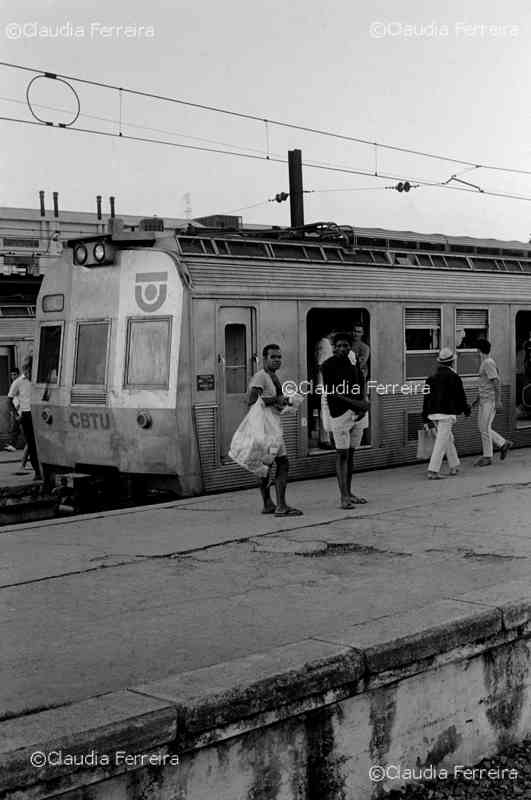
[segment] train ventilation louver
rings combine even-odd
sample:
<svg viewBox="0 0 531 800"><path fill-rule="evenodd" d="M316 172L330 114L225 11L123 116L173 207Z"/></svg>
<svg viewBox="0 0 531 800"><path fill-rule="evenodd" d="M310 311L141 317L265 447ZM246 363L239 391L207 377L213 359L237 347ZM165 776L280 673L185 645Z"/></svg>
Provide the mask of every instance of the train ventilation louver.
<svg viewBox="0 0 531 800"><path fill-rule="evenodd" d="M103 390L71 389L71 405L107 405L107 392Z"/></svg>

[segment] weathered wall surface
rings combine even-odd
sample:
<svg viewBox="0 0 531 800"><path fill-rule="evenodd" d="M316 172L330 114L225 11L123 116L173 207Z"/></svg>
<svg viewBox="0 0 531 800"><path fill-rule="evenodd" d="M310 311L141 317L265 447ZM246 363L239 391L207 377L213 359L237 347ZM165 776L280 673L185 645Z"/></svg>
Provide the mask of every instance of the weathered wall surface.
<svg viewBox="0 0 531 800"><path fill-rule="evenodd" d="M531 588L525 582L515 582L432 604L415 613L409 612L330 633L326 640L307 640L261 654L171 677L158 682L0 724L1 786L5 800L23 800L61 796L67 800L304 800L371 800L400 785L395 768L417 770L471 764L531 732ZM30 765L30 755L36 751L78 755L78 765L48 764L38 770ZM153 765L128 769L114 758L116 751L153 756ZM83 753L109 754L111 764L85 765ZM391 767L390 779L370 781L370 767Z"/></svg>

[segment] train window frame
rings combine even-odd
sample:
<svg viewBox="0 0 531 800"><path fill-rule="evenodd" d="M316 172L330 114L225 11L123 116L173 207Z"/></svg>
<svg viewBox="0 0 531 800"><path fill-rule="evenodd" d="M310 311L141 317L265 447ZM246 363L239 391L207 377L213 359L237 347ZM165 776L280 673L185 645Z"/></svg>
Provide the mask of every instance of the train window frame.
<svg viewBox="0 0 531 800"><path fill-rule="evenodd" d="M234 395L238 395L245 394L251 377L249 373L249 366L247 358L247 324L240 322L227 322L224 326L224 350L225 354L224 373L224 393L226 397ZM231 346L235 343L240 346L240 351L237 355L242 363L233 363L229 358L229 351L232 357L235 349ZM234 374L229 370L243 370L243 379L237 389L235 387L238 383L238 374L234 380ZM243 339L238 343L232 335L236 329L243 329ZM230 333L230 339L227 337Z"/></svg>
<svg viewBox="0 0 531 800"><path fill-rule="evenodd" d="M64 311L64 293L52 293L43 296L41 305L43 313L55 313ZM55 306L53 301L57 301L56 302Z"/></svg>
<svg viewBox="0 0 531 800"><path fill-rule="evenodd" d="M106 389L108 383L110 346L112 331L112 320L109 318L88 318L86 319L80 319L76 320L75 335L75 340L74 355L72 369L72 387L78 389L84 388L88 390ZM107 338L105 360L105 374L103 383L87 383L77 382L76 375L78 362L79 344L79 330L81 326L90 324L107 324Z"/></svg>
<svg viewBox="0 0 531 800"><path fill-rule="evenodd" d="M53 320L47 319L39 325L37 361L35 384L39 386L46 386L53 385L57 386L61 385L61 381L63 368L64 330L64 320ZM56 380L40 380L40 372L42 349L42 332L44 328L49 328L55 327L60 329L60 339L59 352L57 361L58 365Z"/></svg>
<svg viewBox="0 0 531 800"><path fill-rule="evenodd" d="M173 326L173 319L170 315L156 316L130 316L126 318L125 343L125 356L123 378L123 388L134 390L146 389L157 390L169 390L170 384L171 361ZM133 327L135 323L144 324L152 322L167 322L168 344L166 358L166 381L163 383L140 383L132 382L128 381L131 352L131 336Z"/></svg>
<svg viewBox="0 0 531 800"><path fill-rule="evenodd" d="M427 305L408 305L403 305L403 349L404 355L403 368L404 382L420 380L425 380L429 374L409 374L409 363L415 364L407 357L411 355L422 355L426 356L431 355L435 356L439 352L443 336L443 321L442 306L433 304ZM421 330L432 331L439 330L437 345L429 349L424 348L414 349L408 349L407 338L407 330ZM439 318L439 322L438 327L433 326L424 328L419 326L407 325L407 311L414 312L438 312Z"/></svg>
<svg viewBox="0 0 531 800"><path fill-rule="evenodd" d="M464 377L474 377L478 375L481 358L475 346L467 347L462 347L458 346L458 331L464 331L467 337L466 331L478 330L484 333L477 338L483 338L488 339L490 326L490 312L488 308L481 307L459 306L454 309L455 350L457 358L457 372ZM482 313L486 314L486 325L479 326L472 324L465 325L465 321L460 320L458 327L458 312L465 312L470 314L474 314ZM471 371L463 366L471 361L471 359L465 360L467 356L471 357L472 353L478 357L474 359L477 362L475 371Z"/></svg>

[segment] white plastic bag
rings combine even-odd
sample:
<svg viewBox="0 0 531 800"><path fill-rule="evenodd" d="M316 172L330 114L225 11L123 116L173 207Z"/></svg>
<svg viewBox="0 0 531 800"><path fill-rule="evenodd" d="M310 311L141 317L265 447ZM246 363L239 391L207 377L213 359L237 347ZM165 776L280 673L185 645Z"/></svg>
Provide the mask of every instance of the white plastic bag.
<svg viewBox="0 0 531 800"><path fill-rule="evenodd" d="M420 429L418 431L417 454L417 460L425 461L430 459L431 457L435 441L436 433L435 429L428 429L430 430Z"/></svg>
<svg viewBox="0 0 531 800"><path fill-rule="evenodd" d="M236 463L261 478L268 476L269 469L280 449L282 442L282 431L279 418L270 408L266 408L260 397L253 405L234 434L230 446L229 455Z"/></svg>

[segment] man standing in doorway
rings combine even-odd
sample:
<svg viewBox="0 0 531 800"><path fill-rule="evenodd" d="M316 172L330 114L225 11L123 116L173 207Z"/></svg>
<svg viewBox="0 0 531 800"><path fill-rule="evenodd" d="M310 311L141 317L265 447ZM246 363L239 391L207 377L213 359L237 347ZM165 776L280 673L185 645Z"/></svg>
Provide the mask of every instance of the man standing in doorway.
<svg viewBox="0 0 531 800"><path fill-rule="evenodd" d="M263 368L252 377L249 387L248 405L253 405L260 397L269 411L279 416L284 407L289 404L289 399L283 393L280 381L276 373L282 362L282 356L279 346L274 344L264 346L263 353ZM263 514L273 514L277 517L299 516L304 513L298 509L288 506L285 499L289 468L289 464L286 447L283 440L275 458L276 464L276 471L275 486L277 498L277 505L274 504L270 494L270 481L268 477L261 480L260 490L263 501Z"/></svg>
<svg viewBox="0 0 531 800"><path fill-rule="evenodd" d="M340 494L341 509L350 509L367 502L364 498L353 496L351 489L354 450L359 446L363 432L360 423L368 410L369 404L365 397L365 385L361 370L350 362L349 355L353 342L349 333L337 333L333 338L334 355L322 364L323 384L331 419L331 425L336 451L336 473Z"/></svg>
<svg viewBox="0 0 531 800"><path fill-rule="evenodd" d="M363 341L364 329L361 323L355 323L353 330L353 341L352 350L356 356L357 363L366 383L368 376L368 363L370 356L370 347Z"/></svg>
<svg viewBox="0 0 531 800"><path fill-rule="evenodd" d="M491 345L486 339L478 339L476 345L481 355L481 363L479 371L478 392L478 397L472 405L479 405L478 416L478 426L480 431L482 443L482 456L475 462L475 466L487 466L492 464L493 450L493 444L499 448L501 460L506 458L508 450L513 446L513 442L505 439L491 428L497 411L503 408L501 401L501 387L498 370L494 359L490 357Z"/></svg>

